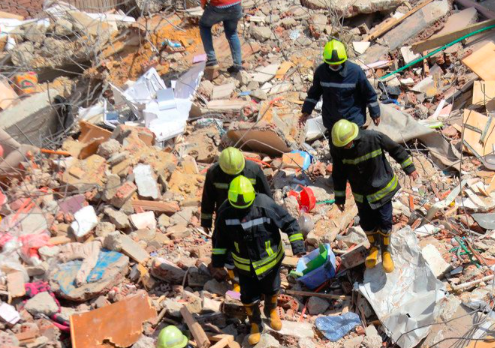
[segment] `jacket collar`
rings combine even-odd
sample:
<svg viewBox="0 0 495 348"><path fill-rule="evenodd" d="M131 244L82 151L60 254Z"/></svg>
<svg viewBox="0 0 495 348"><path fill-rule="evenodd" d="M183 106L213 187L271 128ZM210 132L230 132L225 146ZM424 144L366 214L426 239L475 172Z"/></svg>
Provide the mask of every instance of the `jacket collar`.
<svg viewBox="0 0 495 348"><path fill-rule="evenodd" d="M327 65L327 69L332 73L337 73L343 77L345 77L347 74L347 69L348 71L347 65L348 67L347 61L343 63L343 67L340 71L336 72L331 69L328 64L324 63Z"/></svg>

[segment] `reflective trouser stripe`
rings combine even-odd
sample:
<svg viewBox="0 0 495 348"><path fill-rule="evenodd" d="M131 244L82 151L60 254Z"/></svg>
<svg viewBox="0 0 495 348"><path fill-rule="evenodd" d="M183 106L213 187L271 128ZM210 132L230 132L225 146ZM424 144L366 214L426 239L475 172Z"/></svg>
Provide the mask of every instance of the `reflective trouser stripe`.
<svg viewBox="0 0 495 348"><path fill-rule="evenodd" d="M214 248L213 250L212 248L212 254L215 255L221 255L226 254L227 250L227 249Z"/></svg>
<svg viewBox="0 0 495 348"><path fill-rule="evenodd" d="M345 197L345 191L334 191L335 197Z"/></svg>
<svg viewBox="0 0 495 348"><path fill-rule="evenodd" d="M229 188L229 184L227 183L214 183L214 186L219 189L227 189Z"/></svg>
<svg viewBox="0 0 495 348"><path fill-rule="evenodd" d="M295 234L294 234L289 237L289 241L292 242L294 242L300 240L304 240L303 238L303 234L301 233L297 233Z"/></svg>
<svg viewBox="0 0 495 348"><path fill-rule="evenodd" d="M211 214L207 214L201 213L201 219L212 219L213 215Z"/></svg>
<svg viewBox="0 0 495 348"><path fill-rule="evenodd" d="M360 163L373 158L381 155L382 154L382 150L381 148L376 150L359 157L354 159L344 159L341 161L345 164L356 165Z"/></svg>
<svg viewBox="0 0 495 348"><path fill-rule="evenodd" d="M322 87L326 87L343 88L355 88L356 86L356 84L348 83L342 83L324 82L320 82L320 84Z"/></svg>
<svg viewBox="0 0 495 348"><path fill-rule="evenodd" d="M363 203L364 199L363 195L353 192L353 194L355 201L359 203Z"/></svg>

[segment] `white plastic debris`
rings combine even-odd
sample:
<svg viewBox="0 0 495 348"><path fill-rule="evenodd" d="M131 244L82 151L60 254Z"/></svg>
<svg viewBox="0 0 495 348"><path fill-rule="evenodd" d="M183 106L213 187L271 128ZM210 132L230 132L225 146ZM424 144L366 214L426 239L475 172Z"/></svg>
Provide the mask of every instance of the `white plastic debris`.
<svg viewBox="0 0 495 348"><path fill-rule="evenodd" d="M87 206L77 211L74 215L75 221L71 223L71 227L75 236L78 238L82 238L94 229L98 223L98 218L94 209L93 206Z"/></svg>

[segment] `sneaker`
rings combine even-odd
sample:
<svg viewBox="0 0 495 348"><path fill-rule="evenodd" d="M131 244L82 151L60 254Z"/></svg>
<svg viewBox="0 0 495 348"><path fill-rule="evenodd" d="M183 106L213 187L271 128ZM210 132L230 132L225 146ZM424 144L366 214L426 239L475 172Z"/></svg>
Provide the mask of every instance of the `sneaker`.
<svg viewBox="0 0 495 348"><path fill-rule="evenodd" d="M230 67L227 70L228 73L232 74L236 74L245 69L241 66L237 66L235 65Z"/></svg>

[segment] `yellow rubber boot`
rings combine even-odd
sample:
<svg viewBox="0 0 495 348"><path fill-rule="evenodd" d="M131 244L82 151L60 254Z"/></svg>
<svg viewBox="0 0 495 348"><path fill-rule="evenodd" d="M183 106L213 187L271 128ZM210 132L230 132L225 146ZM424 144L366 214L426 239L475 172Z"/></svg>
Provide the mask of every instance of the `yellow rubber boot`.
<svg viewBox="0 0 495 348"><path fill-rule="evenodd" d="M228 275L229 280L231 280L233 287L233 291L236 292L240 293L240 291L241 289L239 284L236 279L235 275L234 270L230 269L227 269Z"/></svg>
<svg viewBox="0 0 495 348"><path fill-rule="evenodd" d="M259 302L258 302L244 306L247 316L248 316L251 328L250 330L250 334L248 337L248 343L251 345L256 345L260 341L262 328L261 319L261 314L259 306Z"/></svg>
<svg viewBox="0 0 495 348"><path fill-rule="evenodd" d="M365 261L366 268L370 269L375 267L377 263L378 257L379 252L377 247L376 246L377 242L376 238L378 233L374 232L366 232L366 234L371 246L369 253Z"/></svg>
<svg viewBox="0 0 495 348"><path fill-rule="evenodd" d="M279 311L278 313L277 306L278 294L273 295L265 297L265 303L264 312L265 316L269 319L270 325L271 328L276 331L280 331L282 327L282 322L279 316Z"/></svg>
<svg viewBox="0 0 495 348"><path fill-rule="evenodd" d="M389 248L391 235L391 231L386 232L382 232L380 231L381 242L382 246L382 262L383 268L386 273L391 273L393 272L395 268Z"/></svg>

